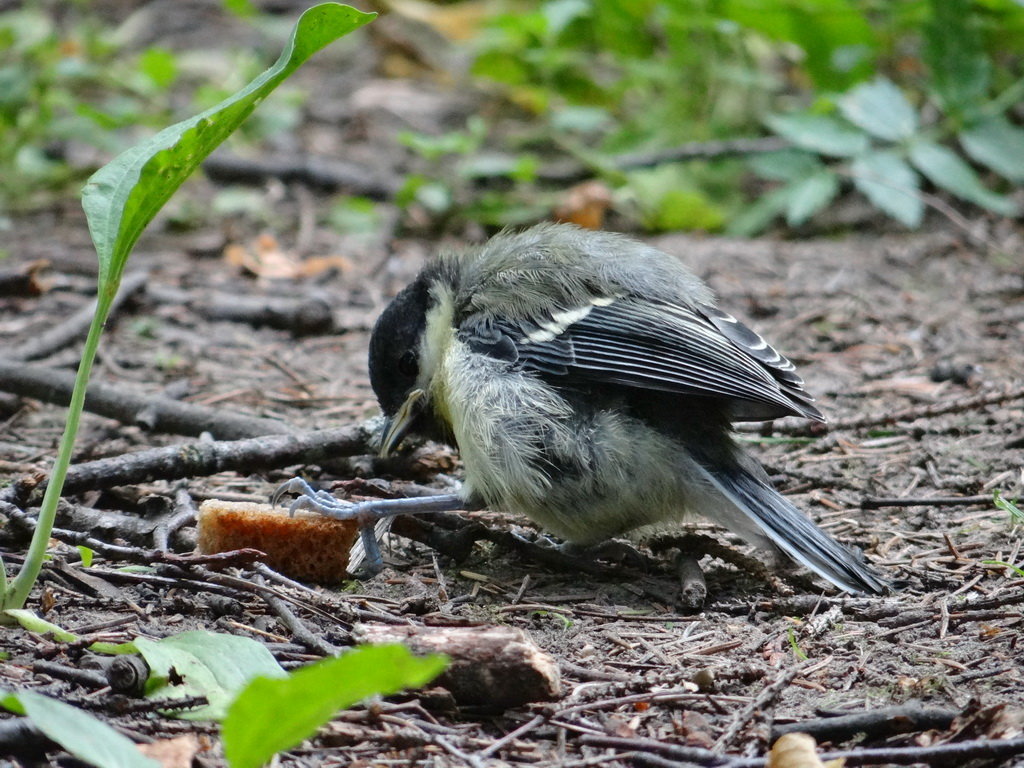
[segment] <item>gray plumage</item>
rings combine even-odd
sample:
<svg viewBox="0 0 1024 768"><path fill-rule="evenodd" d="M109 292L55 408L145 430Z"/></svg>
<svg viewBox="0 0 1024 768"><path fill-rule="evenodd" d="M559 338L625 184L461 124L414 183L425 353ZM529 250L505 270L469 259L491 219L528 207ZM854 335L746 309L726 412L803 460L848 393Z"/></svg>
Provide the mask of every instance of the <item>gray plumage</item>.
<svg viewBox="0 0 1024 768"><path fill-rule="evenodd" d="M500 234L478 249L442 256L397 297L375 326L370 345L371 381L391 425L383 440L387 451L410 430L458 445L465 467L465 496L488 506L524 514L558 536L589 545L641 527L670 524L698 512L762 547L777 548L834 584L850 592L882 592L885 584L850 552L822 532L770 486L760 466L737 447L730 435L729 422L793 415L824 421L791 363L754 332L716 307L711 291L674 258L627 237L561 225L540 225L524 232Z"/></svg>

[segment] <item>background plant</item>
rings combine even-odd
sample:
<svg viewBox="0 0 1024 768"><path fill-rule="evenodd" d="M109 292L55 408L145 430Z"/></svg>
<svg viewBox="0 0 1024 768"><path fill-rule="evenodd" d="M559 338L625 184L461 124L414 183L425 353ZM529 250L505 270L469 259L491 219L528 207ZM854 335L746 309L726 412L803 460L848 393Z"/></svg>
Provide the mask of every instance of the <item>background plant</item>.
<svg viewBox="0 0 1024 768"><path fill-rule="evenodd" d="M689 2L552 0L519 12L493 18L475 40L474 76L499 85L511 111L488 127L512 158L530 156L542 177L545 165L569 154L615 190L617 207L646 228L730 229L734 234L756 234L780 214L793 226L802 224L851 188L908 228L919 226L931 188L1001 215L1016 215L1018 208L1007 195L1021 180L1024 134L1014 123L1022 94L1021 53L1024 49L1024 8L1010 0L923 0L886 4L837 0ZM680 144L763 134L765 128L794 146L791 150L742 162L731 153L710 152L701 161L630 163L640 153L655 153ZM470 183L466 177L449 181L449 201L475 216ZM752 200L744 191L744 180L749 170L765 181ZM513 203L537 198L529 183L505 197Z"/></svg>

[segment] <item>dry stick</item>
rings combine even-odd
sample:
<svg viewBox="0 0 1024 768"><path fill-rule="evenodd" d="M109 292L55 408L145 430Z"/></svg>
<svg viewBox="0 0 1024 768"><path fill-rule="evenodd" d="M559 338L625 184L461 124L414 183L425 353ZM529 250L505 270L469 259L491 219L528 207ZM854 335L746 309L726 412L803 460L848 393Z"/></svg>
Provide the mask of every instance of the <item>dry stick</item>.
<svg viewBox="0 0 1024 768"><path fill-rule="evenodd" d="M640 753L652 753L652 755L642 754L645 763L650 756L663 755L667 760L656 759L649 763L654 765L677 766L691 764L705 766L729 768L748 761L742 759L716 753L703 748L683 746L656 741L651 739L614 737L592 734L585 734L579 739L582 744L599 747L607 747ZM765 758L759 758L756 764L763 768ZM637 754L634 758L640 758L641 754Z"/></svg>
<svg viewBox="0 0 1024 768"><path fill-rule="evenodd" d="M54 749L59 746L42 733L35 724L26 717L0 721L0 753L12 756L17 755L23 758L34 755L39 758L45 759L45 752ZM17 763L10 761L12 765Z"/></svg>
<svg viewBox="0 0 1024 768"><path fill-rule="evenodd" d="M819 741L842 742L860 732L871 738L883 737L895 734L935 729L946 730L959 713L955 711L921 707L919 703L884 708L773 726L771 736L772 743L786 733L807 733Z"/></svg>
<svg viewBox="0 0 1024 768"><path fill-rule="evenodd" d="M319 188L332 189L344 188L348 192L380 200L393 198L402 185L397 177L387 177L370 167L314 155L262 155L257 158L242 158L224 151L217 151L204 161L203 169L212 180L233 183L261 183L268 178L276 178L286 183L296 182Z"/></svg>
<svg viewBox="0 0 1024 768"><path fill-rule="evenodd" d="M497 753L508 744L544 723L545 719L542 715L538 715L505 735L477 753L476 756L481 759L485 759Z"/></svg>
<svg viewBox="0 0 1024 768"><path fill-rule="evenodd" d="M898 422L907 422L983 408L992 405L996 405L1024 398L1024 387L1016 387L1002 392L988 393L944 403L940 403L914 408L909 408L891 413L836 420L829 423L828 427L831 431L846 430L856 430L894 424ZM779 425L777 432L796 435L816 434L814 426L796 424L791 427Z"/></svg>
<svg viewBox="0 0 1024 768"><path fill-rule="evenodd" d="M193 499L184 486L175 489L175 500L174 507L170 514L162 516L155 525L152 535L155 547L161 551L169 551L169 542L170 536L183 526L196 520L197 512Z"/></svg>
<svg viewBox="0 0 1024 768"><path fill-rule="evenodd" d="M936 506L954 506L984 504L992 504L993 496L989 494L972 496L954 497L866 497L861 501L861 509L876 509L885 507Z"/></svg>
<svg viewBox="0 0 1024 768"><path fill-rule="evenodd" d="M684 552L679 552L676 557L675 562L680 581L680 601L684 608L691 610L700 610L704 605L707 594L707 588L704 575L699 564L700 557Z"/></svg>
<svg viewBox="0 0 1024 768"><path fill-rule="evenodd" d="M140 394L122 387L93 381L88 387L85 404L87 411L128 424L138 424L152 431L194 436L208 432L221 439L236 439L261 435L287 433L293 431L287 424L279 421L248 416L223 409L192 404L150 394ZM0 361L0 390L58 405L65 406L70 400L75 378L72 372L5 359Z"/></svg>
<svg viewBox="0 0 1024 768"><path fill-rule="evenodd" d="M339 653L339 649L311 631L299 617L295 615L283 600L267 592L262 592L261 596L264 601L274 612L291 633L295 640L313 652L326 656L334 656ZM262 577L258 577L262 581Z"/></svg>
<svg viewBox="0 0 1024 768"><path fill-rule="evenodd" d="M61 528L52 528L51 537L68 544L86 546L106 558L144 564L160 563L179 566L204 565L217 568L234 567L245 567L264 555L256 549L243 549L207 555L207 554L182 555L171 552L123 545L114 545L96 538L86 532L69 530ZM31 530L35 529L37 520L12 504L0 500L0 510L11 520L15 521Z"/></svg>
<svg viewBox="0 0 1024 768"><path fill-rule="evenodd" d="M923 763L966 765L970 760L1007 758L1016 755L1024 754L1024 738L1015 738L1002 740L992 740L986 739L919 747L875 748L828 752L818 756L823 761L845 759L847 765L865 765L883 763L893 763L904 765Z"/></svg>
<svg viewBox="0 0 1024 768"><path fill-rule="evenodd" d="M248 472L300 463L315 463L366 452L371 431L363 424L333 429L317 430L300 434L278 434L233 441L200 442L163 447L79 464L70 468L64 486L63 494L148 482L158 479L169 480L208 475L231 470ZM22 479L0 493L0 501L12 501L23 498L34 491L41 493L46 482L34 485L31 480Z"/></svg>
<svg viewBox="0 0 1024 768"><path fill-rule="evenodd" d="M152 286L147 289L147 299L160 303L186 306L207 320L237 322L286 330L296 334L327 333L334 328L331 306L326 299L314 296L292 297L268 296L250 296L218 291L207 292L197 297L194 292L160 286Z"/></svg>
<svg viewBox="0 0 1024 768"><path fill-rule="evenodd" d="M809 663L803 663L783 672L772 683L767 686L742 710L736 715L725 732L717 739L712 749L716 753L721 754L727 748L731 746L736 738L740 733L756 715L759 711L772 704L801 672L807 667Z"/></svg>
<svg viewBox="0 0 1024 768"><path fill-rule="evenodd" d="M30 339L5 355L7 359L14 361L28 361L46 357L68 346L86 335L95 313L97 299L93 300L75 312L58 325L43 333ZM110 316L116 313L124 301L144 287L150 276L148 272L135 272L124 277L120 289L111 303Z"/></svg>
<svg viewBox="0 0 1024 768"><path fill-rule="evenodd" d="M1001 740L978 740L929 746L860 749L829 752L817 755L824 762L843 758L848 765L866 765L888 763L907 765L918 763L927 763L964 765L968 760L1005 758L1024 753L1024 738ZM679 746L646 739L612 737L600 735L583 735L581 743L624 750L636 754L634 758L651 765L672 766L691 764L716 768L764 768L765 757L743 758L717 754L701 748Z"/></svg>

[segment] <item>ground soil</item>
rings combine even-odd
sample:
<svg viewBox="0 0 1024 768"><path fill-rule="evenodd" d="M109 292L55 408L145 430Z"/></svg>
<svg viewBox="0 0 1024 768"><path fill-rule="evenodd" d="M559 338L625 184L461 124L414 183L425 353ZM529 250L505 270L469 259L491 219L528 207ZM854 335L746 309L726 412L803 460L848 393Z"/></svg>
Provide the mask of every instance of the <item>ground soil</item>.
<svg viewBox="0 0 1024 768"><path fill-rule="evenodd" d="M992 496L1019 497L1024 465L1024 246L1019 229L977 218L969 232L937 216L926 231L912 234L871 231L826 237L744 240L671 234L649 239L709 281L725 308L751 324L794 360L833 427L821 434L789 420L742 434L781 490L840 541L855 547L896 587L892 596L845 597L784 568L760 572L752 563L767 559L702 520L690 527L719 543L700 560L708 582L705 605L683 609L671 551L652 553L645 566L610 563L586 575L482 539L460 560L399 536L388 537L385 572L371 580L311 591L270 579L269 593L290 600L291 618L258 590L252 566L225 570L242 580L225 586L205 566L158 564L127 581L113 549L85 569L70 536L60 535L29 605L51 622L84 635L119 641L201 628L256 638L290 666L352 643L352 623L396 622L418 627L500 624L523 630L562 670L560 698L496 711L433 693L412 694L343 713L318 736L280 757L283 765L710 764L657 753L645 739L754 757L767 751L772 728L825 715L919 703L957 716L956 721L895 736L876 723L860 734L824 735L825 748L913 747L1020 736L1024 704L1022 530ZM143 240L129 270L147 270L145 284L109 323L93 378L131 391L275 419L299 430L361 423L376 412L365 363L369 327L384 305L438 247L458 246L463 238L411 236L356 238L304 223L322 213L328 201L300 187L264 186L276 218L260 232L241 219L178 234L160 223ZM368 459L309 463L82 490L69 498L59 525L138 552L154 546L152 522L174 518L184 497L265 500L279 481L300 472L326 486L356 476L448 486L460 476L457 458L445 448L419 448L420 462L384 467ZM89 302L95 272L83 218L72 201L15 217L5 239L6 268L48 259L50 287L43 294L0 297L0 338L5 349L17 350ZM199 733L194 751L201 764L222 765L215 727L155 716L95 680L74 678L93 654L20 629L4 629L0 686L36 689L87 709L142 742ZM38 399L4 396L0 426L0 478L14 482L48 472L63 425L64 408ZM333 312L330 332L299 333L262 324L210 319L201 309L226 297L324 298ZM77 463L192 440L87 413L77 444ZM493 510L463 515L493 530L536 536L529 522ZM1 547L10 572L28 543L24 525L8 520ZM80 350L76 341L34 363L70 371ZM280 255L306 264L301 276L274 279L269 266ZM228 244L265 258L255 272L229 257ZM171 539L172 551L190 553L195 529L187 523ZM202 180L188 193L208 201L217 187ZM523 731L491 754L487 746L523 725ZM635 739L636 750L599 742L606 737ZM990 758L975 764L1012 765L1014 758ZM125 520L150 521L133 534Z"/></svg>

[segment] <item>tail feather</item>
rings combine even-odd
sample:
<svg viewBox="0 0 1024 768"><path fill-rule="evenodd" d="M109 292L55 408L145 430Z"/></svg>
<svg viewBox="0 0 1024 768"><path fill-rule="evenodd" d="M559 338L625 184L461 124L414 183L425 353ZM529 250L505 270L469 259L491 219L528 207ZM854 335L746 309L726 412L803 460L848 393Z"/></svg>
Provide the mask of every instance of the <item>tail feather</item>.
<svg viewBox="0 0 1024 768"><path fill-rule="evenodd" d="M705 464L702 468L708 479L739 511L788 556L841 589L853 593L883 594L888 588L886 583L848 549L831 538L791 503L766 483L738 466L727 469L710 469Z"/></svg>

